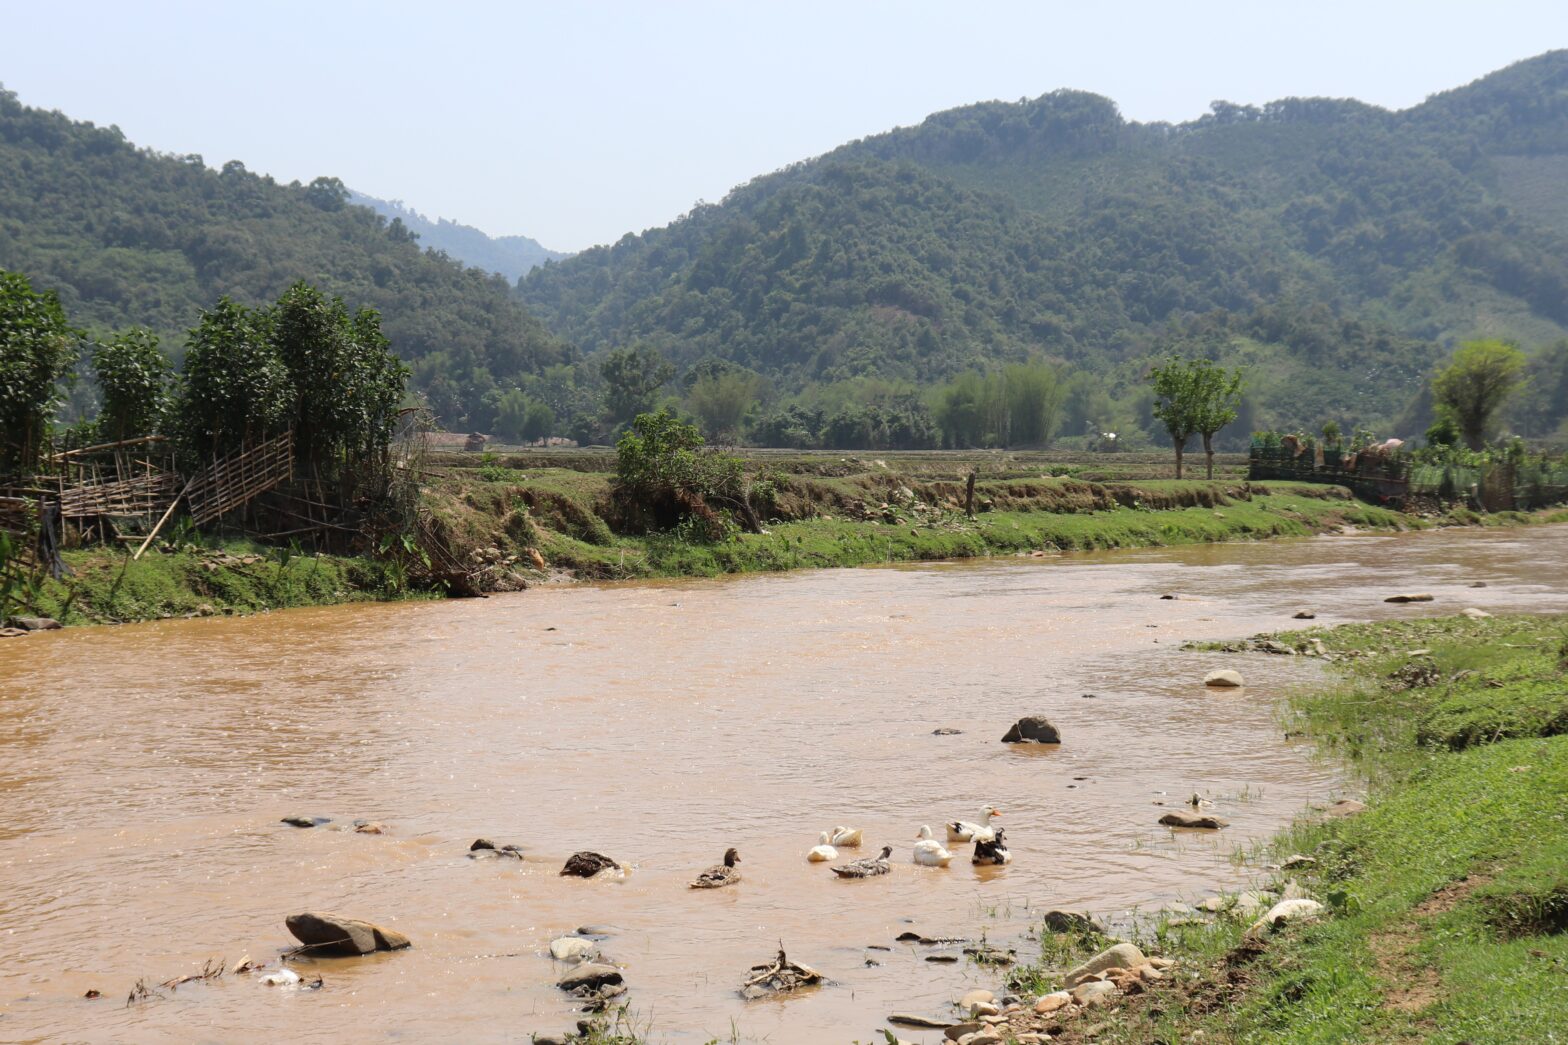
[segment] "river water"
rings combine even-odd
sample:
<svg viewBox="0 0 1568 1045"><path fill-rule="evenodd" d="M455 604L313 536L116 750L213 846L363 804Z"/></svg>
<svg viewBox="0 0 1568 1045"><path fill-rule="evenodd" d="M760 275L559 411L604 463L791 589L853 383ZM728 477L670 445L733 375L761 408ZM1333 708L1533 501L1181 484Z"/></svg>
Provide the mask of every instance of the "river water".
<svg viewBox="0 0 1568 1045"><path fill-rule="evenodd" d="M587 922L616 927L604 950L626 969L631 1007L657 1040L868 1041L889 1011L938 1011L967 987L995 980L971 965L925 962L932 949L893 942L904 930L1012 944L1050 906L1110 916L1244 885L1257 870L1231 860L1308 805L1341 794L1341 772L1282 735L1276 698L1322 673L1312 659L1178 652L1179 642L1289 627L1296 608L1315 607L1321 622L1447 612L1568 609L1568 528L1455 531L802 573L712 581L549 588L479 601L354 606L62 632L0 642L0 1041L519 1041L575 1023L546 948L550 939ZM289 943L283 916L314 908L385 923L413 937L412 951L295 966L325 979L321 991L288 991L234 975L126 1006L130 986L196 971L207 958L274 960ZM917 869L908 861L918 827L976 815L985 802L1001 808L1015 862L1004 868ZM892 875L848 883L803 860L819 831L840 822L864 829L867 854L894 845ZM783 1003L743 1003L735 992L749 965L769 959L780 944L834 983ZM1156 818L1200 790L1233 825L1219 834L1171 833ZM1046 713L1064 732L1061 748L1024 750L997 740L1024 713ZM625 879L582 881L555 874L575 849L605 851L631 868ZM736 846L745 880L721 891L689 891L685 882ZM522 864L465 858L478 835L525 848ZM1205 691L1201 676L1220 664L1246 673L1245 691ZM1413 588L1437 595L1430 605L1387 606L1384 595ZM332 824L304 831L278 823L288 814L331 816ZM342 830L358 817L389 825L380 837Z"/></svg>

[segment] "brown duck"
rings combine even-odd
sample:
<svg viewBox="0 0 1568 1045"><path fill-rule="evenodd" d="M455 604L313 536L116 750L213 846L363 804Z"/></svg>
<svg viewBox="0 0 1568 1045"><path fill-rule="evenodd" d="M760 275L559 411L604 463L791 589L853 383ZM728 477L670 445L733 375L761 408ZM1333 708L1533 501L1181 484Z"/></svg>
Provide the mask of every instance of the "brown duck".
<svg viewBox="0 0 1568 1045"><path fill-rule="evenodd" d="M890 870L889 860L892 850L892 846L884 846L878 856L831 867L834 874L842 878L853 879L865 878L887 874Z"/></svg>
<svg viewBox="0 0 1568 1045"><path fill-rule="evenodd" d="M619 870L620 866L616 861L602 854L590 851L579 851L570 857L559 874L563 876L572 876L589 878L611 869Z"/></svg>
<svg viewBox="0 0 1568 1045"><path fill-rule="evenodd" d="M722 864L714 866L702 872L689 884L691 888L716 888L732 884L741 880L741 875L736 865L740 862L736 848L730 848L725 851Z"/></svg>

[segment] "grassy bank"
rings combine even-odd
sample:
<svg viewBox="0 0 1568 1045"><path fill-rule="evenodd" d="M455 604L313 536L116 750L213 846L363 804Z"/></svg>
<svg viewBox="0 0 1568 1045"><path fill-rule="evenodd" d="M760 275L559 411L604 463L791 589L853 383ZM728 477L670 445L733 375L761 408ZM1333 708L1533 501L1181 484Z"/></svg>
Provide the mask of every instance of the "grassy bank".
<svg viewBox="0 0 1568 1045"><path fill-rule="evenodd" d="M1516 617L1480 620L1463 617L1352 626L1274 636L1302 650L1315 639L1349 665L1345 682L1294 700L1292 728L1305 731L1328 753L1348 759L1368 785L1367 809L1353 816L1305 819L1278 839L1271 856L1278 864L1303 854L1272 883L1281 890L1289 883L1326 905L1318 919L1273 930L1253 928L1258 912L1219 914L1210 922L1169 918L1148 928L1147 946L1179 961L1174 974L1119 997L1112 1007L1057 1020L1058 1040L1114 1042L1198 1041L1217 1042L1548 1042L1568 1039L1568 618ZM1049 934L1043 963L1019 974L1019 984L1041 992L1057 986L1060 966L1101 942Z"/></svg>
<svg viewBox="0 0 1568 1045"><path fill-rule="evenodd" d="M36 601L35 612L68 625L129 622L177 617L252 613L271 609L409 597L387 565L369 559L307 554L240 541L223 541L201 546L189 543L152 550L133 563L128 552L96 548L67 551L63 557L70 573L59 580L46 580Z"/></svg>

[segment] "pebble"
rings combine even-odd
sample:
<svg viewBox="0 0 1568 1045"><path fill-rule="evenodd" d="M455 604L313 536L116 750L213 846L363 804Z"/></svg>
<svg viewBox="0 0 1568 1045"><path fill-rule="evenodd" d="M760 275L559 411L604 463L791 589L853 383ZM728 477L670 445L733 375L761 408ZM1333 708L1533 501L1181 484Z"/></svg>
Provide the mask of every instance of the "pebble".
<svg viewBox="0 0 1568 1045"><path fill-rule="evenodd" d="M1043 996L1036 1001L1033 1007L1035 1012L1042 1015L1054 1012L1069 1004L1072 999L1070 994L1066 991L1058 991Z"/></svg>

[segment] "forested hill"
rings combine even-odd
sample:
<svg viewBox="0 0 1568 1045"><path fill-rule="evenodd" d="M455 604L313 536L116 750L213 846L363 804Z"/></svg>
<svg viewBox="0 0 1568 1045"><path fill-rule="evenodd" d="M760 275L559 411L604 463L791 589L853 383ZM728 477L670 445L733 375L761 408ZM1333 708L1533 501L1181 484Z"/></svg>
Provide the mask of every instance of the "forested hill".
<svg viewBox="0 0 1568 1045"><path fill-rule="evenodd" d="M504 276L511 282L546 261L563 259L566 254L548 249L530 237L518 235L493 237L476 228L443 218L433 220L398 201L386 201L350 189L350 202L370 208L389 220L396 218L411 232L416 235L421 246L442 251L465 264Z"/></svg>
<svg viewBox="0 0 1568 1045"><path fill-rule="evenodd" d="M414 366L414 386L428 393L434 409L456 425L494 388L572 357L569 347L550 334L517 303L506 280L421 248L402 224L347 202L347 191L335 178L288 186L248 172L235 160L214 171L197 156L169 156L134 147L117 128L101 128L21 105L14 94L0 89L0 268L25 272L37 287L57 290L74 324L100 330L148 324L177 351L188 328L223 294L252 305L274 300L293 281L304 278L358 306L377 307L396 352Z"/></svg>
<svg viewBox="0 0 1568 1045"><path fill-rule="evenodd" d="M1257 391L1274 414L1308 413L1336 397L1361 419L1387 419L1407 401L1431 365L1458 338L1489 333L1536 346L1564 336L1568 316L1568 52L1552 52L1397 113L1349 100L1289 99L1258 107L1216 103L1211 114L1182 125L1130 123L1107 98L1064 90L1019 103L987 103L953 110L758 179L671 224L534 270L519 283L520 296L555 332L587 351L641 340L685 365L706 356L726 358L773 377L785 388L870 374L929 381L969 367L1041 353L1106 371L1177 342L1262 364Z"/></svg>

